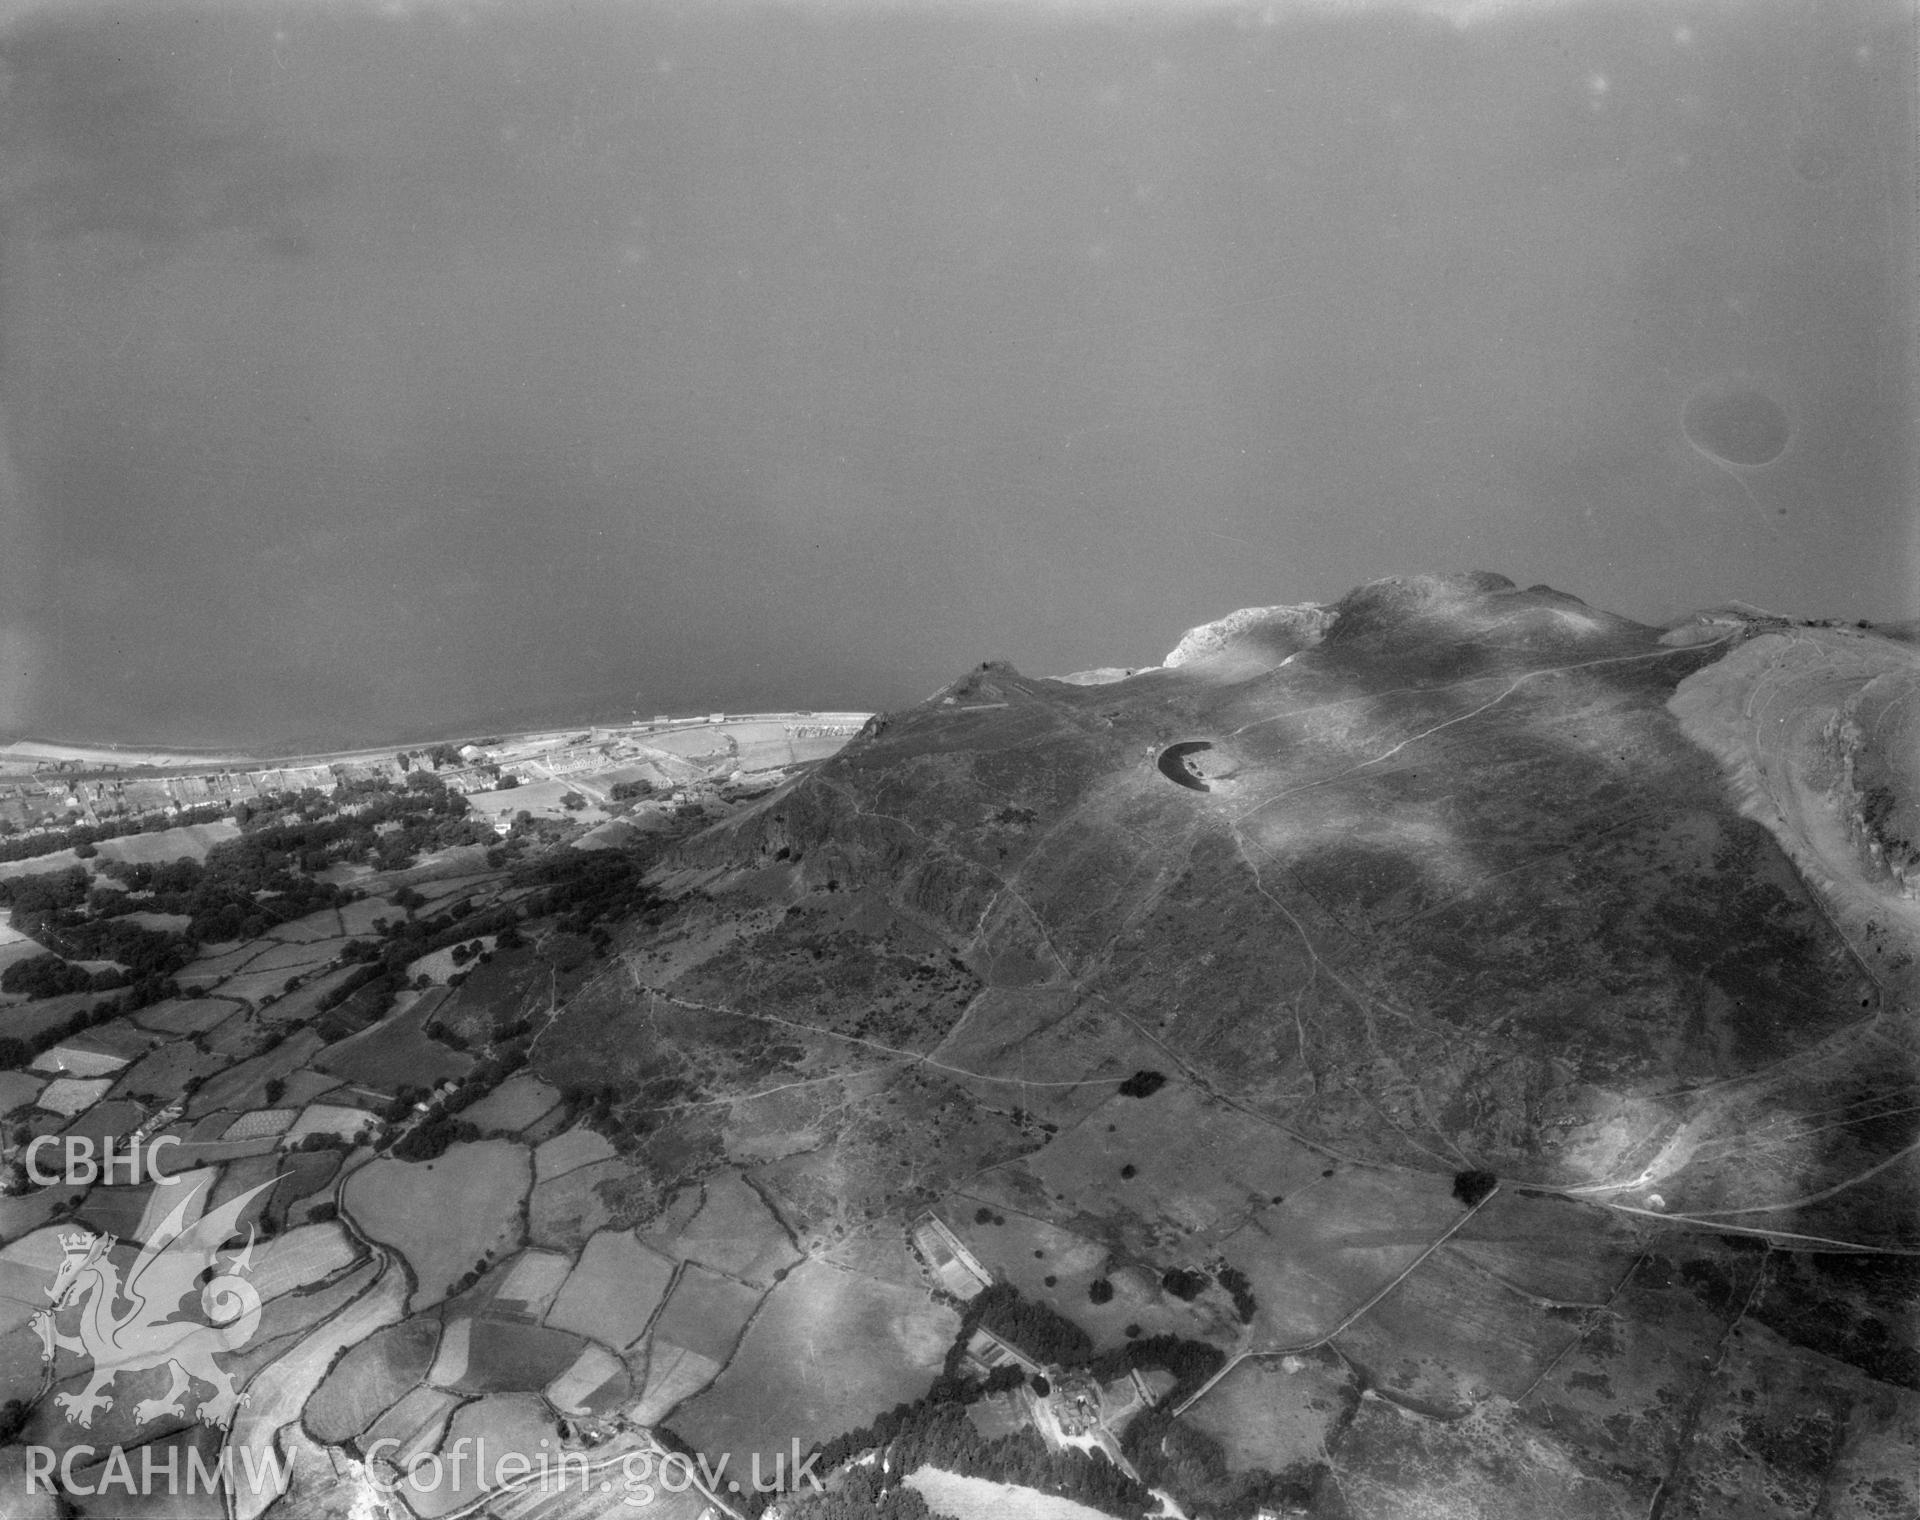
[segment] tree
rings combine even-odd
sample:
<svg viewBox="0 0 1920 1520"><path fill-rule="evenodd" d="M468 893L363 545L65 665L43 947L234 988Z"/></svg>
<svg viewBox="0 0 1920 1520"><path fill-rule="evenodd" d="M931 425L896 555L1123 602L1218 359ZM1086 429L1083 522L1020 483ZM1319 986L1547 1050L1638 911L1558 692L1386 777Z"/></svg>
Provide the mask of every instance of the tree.
<svg viewBox="0 0 1920 1520"><path fill-rule="evenodd" d="M1477 1206L1495 1191L1498 1185L1497 1174L1483 1170L1466 1170L1456 1174L1452 1187L1453 1196L1469 1208Z"/></svg>

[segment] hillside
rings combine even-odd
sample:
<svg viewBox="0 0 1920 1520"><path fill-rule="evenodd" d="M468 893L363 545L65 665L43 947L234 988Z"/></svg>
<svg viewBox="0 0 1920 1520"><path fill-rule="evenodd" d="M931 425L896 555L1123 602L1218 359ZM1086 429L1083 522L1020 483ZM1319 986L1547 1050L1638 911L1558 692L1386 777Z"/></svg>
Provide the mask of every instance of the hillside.
<svg viewBox="0 0 1920 1520"><path fill-rule="evenodd" d="M1199 1335L1232 1352L1331 1346L1345 1368L1326 1396L1344 1412L1271 1449L1273 1468L1321 1460L1370 1515L1445 1489L1473 1514L1565 1512L1787 1513L1840 1504L1869 1472L1914 1470L1890 1432L1920 1410L1915 1328L1913 954L1920 927L1896 857L1860 823L1861 776L1880 790L1879 819L1909 817L1910 760L1877 748L1868 722L1916 684L1913 650L1863 630L1791 626L1753 612L1716 613L1671 630L1635 625L1552 591L1476 576L1376 582L1324 608L1250 610L1188 635L1170 666L1090 685L983 666L916 708L877 719L836 759L677 849L660 885L707 899L627 951L629 1020L706 1010L787 1041L790 1059L759 1072L806 1139L751 1172L809 1251L854 1251L902 1215L933 1209L987 1266L1115 1344L1129 1329ZM1398 1278L1460 1215L1451 1180L1465 1169L1496 1173L1502 1189L1465 1228ZM1715 722L1758 690L1774 707L1752 733ZM622 1037L593 1043L596 1060L652 1062L656 1046ZM1244 1324L1217 1278L1230 1265L1250 1281L1257 1310ZM1215 1279L1189 1303L1160 1285L1179 1268ZM1117 1095L1140 1069L1171 1079L1154 1097ZM704 1149L712 1164L745 1156L717 1125ZM1755 1388L1771 1390L1764 1419L1743 1408Z"/></svg>
<svg viewBox="0 0 1920 1520"><path fill-rule="evenodd" d="M1915 1098L1914 643L1728 608L1661 630L1486 574L1373 582L1324 607L1247 609L1190 631L1163 667L1048 680L985 664L757 797L739 787L624 843L570 814L493 829L458 792L427 778L288 794L209 843L152 835L155 862L52 856L5 887L15 922L61 950L0 998L6 1162L22 1185L0 1199L1 1353L26 1443L278 1452L294 1464L289 1495L239 1494L234 1515L449 1514L503 1483L488 1512L532 1520L631 1513L633 1463L693 1451L714 1477L674 1502L759 1507L748 1475L814 1450L839 1487L787 1501L790 1520L922 1513L922 1493L887 1478L929 1462L981 1494L1004 1482L1137 1515L1150 1486L1199 1516L1812 1516L1910 1516L1920 1502L1920 1099ZM147 1240L178 1186L23 1185L35 1136L172 1136L198 1208L239 1198L262 1235L262 1329L230 1366L252 1398L223 1437L185 1408L144 1426L132 1411L167 1387L161 1367L127 1373L91 1429L62 1413L85 1370L68 1352L49 1367L30 1319L73 1227ZM490 1471L429 1484L424 1463L483 1436L494 1454L567 1453L612 1486L554 1493ZM76 1488L79 1514L133 1512Z"/></svg>

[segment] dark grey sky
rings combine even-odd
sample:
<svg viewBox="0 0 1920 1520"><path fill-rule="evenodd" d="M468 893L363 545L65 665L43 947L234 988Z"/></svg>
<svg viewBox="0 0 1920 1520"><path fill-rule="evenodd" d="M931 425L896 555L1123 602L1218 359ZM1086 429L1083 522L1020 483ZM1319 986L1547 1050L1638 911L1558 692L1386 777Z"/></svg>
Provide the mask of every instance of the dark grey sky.
<svg viewBox="0 0 1920 1520"><path fill-rule="evenodd" d="M267 745L372 740L584 713L900 703L990 655L1038 673L1157 659L1184 626L1248 603L1325 599L1387 572L1484 566L1652 619L1732 596L1812 615L1914 614L1907 248L1911 246L1910 16L1897 6L1599 6L1510 11L1465 25L1403 12L820 5L186 6L142 0L26 13L0 33L0 548L0 733ZM1716 464L1680 422L1700 393L1763 397L1791 422L1786 451L1764 467ZM1765 439L1770 418L1700 403L1692 415Z"/></svg>

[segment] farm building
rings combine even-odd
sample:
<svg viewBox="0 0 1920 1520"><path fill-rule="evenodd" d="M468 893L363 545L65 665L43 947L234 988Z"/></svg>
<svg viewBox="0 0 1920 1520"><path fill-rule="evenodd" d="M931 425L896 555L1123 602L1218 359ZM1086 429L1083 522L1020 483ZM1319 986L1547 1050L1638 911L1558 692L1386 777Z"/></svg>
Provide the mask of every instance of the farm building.
<svg viewBox="0 0 1920 1520"><path fill-rule="evenodd" d="M991 1283L992 1277L945 1223L931 1212L916 1220L911 1230L914 1246L945 1289L964 1301L973 1299Z"/></svg>
<svg viewBox="0 0 1920 1520"><path fill-rule="evenodd" d="M967 1346L967 1356L981 1372L991 1372L1008 1364L1017 1365L1030 1376L1044 1372L1043 1365L984 1327L975 1331Z"/></svg>

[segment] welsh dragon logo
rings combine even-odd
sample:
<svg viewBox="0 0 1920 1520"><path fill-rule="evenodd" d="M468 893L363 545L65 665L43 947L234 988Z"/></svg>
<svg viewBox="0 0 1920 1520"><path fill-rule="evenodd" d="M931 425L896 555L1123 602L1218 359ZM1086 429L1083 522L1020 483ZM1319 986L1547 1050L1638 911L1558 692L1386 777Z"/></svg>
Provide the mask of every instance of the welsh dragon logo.
<svg viewBox="0 0 1920 1520"><path fill-rule="evenodd" d="M55 1396L70 1421L90 1428L96 1411L112 1408L113 1398L104 1391L119 1376L170 1364L171 1383L164 1397L137 1402L133 1415L140 1424L185 1412L184 1398L196 1380L212 1386L213 1394L199 1398L197 1420L224 1430L247 1399L213 1357L242 1347L258 1329L263 1301L246 1276L251 1269L256 1234L249 1225L246 1247L227 1256L227 1267L198 1288L198 1301L205 1318L175 1317L183 1300L215 1264L224 1242L238 1234L238 1219L252 1200L279 1179L270 1179L189 1223L189 1215L212 1177L195 1182L144 1244L123 1280L111 1253L118 1238L82 1231L60 1237L65 1255L47 1292L53 1306L31 1317L49 1362L61 1348L86 1355L94 1367L85 1389ZM70 1311L77 1316L77 1335L61 1333L57 1320Z"/></svg>

